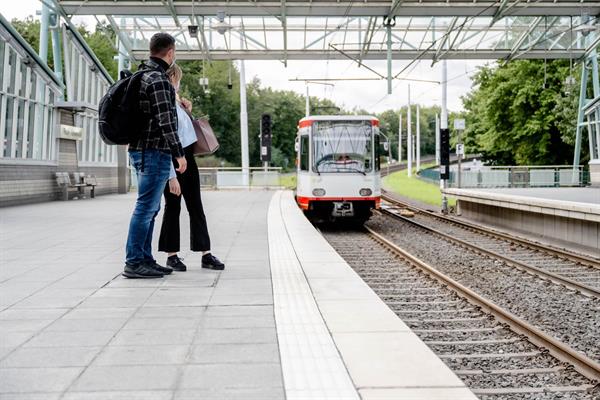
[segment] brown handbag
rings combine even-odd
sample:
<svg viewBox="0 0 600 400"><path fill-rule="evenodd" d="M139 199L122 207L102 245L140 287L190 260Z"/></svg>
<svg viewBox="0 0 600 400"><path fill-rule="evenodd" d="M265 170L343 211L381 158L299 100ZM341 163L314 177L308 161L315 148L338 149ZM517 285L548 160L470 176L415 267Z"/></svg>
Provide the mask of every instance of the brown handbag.
<svg viewBox="0 0 600 400"><path fill-rule="evenodd" d="M204 118L194 118L184 107L184 109L190 118L196 134L197 140L193 145L193 151L194 155L210 155L215 153L220 146L216 137L209 123L208 119Z"/></svg>

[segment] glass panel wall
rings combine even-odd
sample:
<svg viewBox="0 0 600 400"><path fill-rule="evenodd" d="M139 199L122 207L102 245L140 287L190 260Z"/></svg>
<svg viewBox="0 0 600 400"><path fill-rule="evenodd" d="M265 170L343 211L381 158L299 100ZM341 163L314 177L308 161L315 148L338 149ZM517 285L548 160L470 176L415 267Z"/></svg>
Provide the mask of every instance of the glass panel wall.
<svg viewBox="0 0 600 400"><path fill-rule="evenodd" d="M0 159L47 160L54 160L56 156L53 152L55 139L53 125L55 111L54 102L55 96L60 94L60 88L28 54L18 41L14 40L13 34L0 25L0 136L1 142Z"/></svg>

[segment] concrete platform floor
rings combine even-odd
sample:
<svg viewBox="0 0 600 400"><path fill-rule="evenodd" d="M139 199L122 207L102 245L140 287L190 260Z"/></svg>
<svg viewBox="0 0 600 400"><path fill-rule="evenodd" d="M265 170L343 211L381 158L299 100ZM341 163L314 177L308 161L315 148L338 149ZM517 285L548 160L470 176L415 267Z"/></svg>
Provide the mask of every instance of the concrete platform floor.
<svg viewBox="0 0 600 400"><path fill-rule="evenodd" d="M482 192L489 192L507 195L522 196L547 200L555 200L600 205L600 188L594 187L566 187L562 188L513 188L473 189Z"/></svg>
<svg viewBox="0 0 600 400"><path fill-rule="evenodd" d="M55 202L0 210L0 400L89 400L164 400L242 400L398 400L476 400L464 383L399 319L334 250L302 214L289 191L222 191L202 193L215 253L227 263L223 273L200 269L200 254L182 252L189 269L158 280L129 280L121 277L126 232L135 195L102 196L92 200ZM182 238L189 238L187 226L183 226Z"/></svg>
<svg viewBox="0 0 600 400"><path fill-rule="evenodd" d="M200 269L200 254L182 252L190 270L158 280L128 280L121 277L125 241L129 218L135 199L134 195L109 195L90 200L48 203L1 209L0 217L0 399L128 399L158 400L167 399L284 399L284 393L274 317L267 235L267 208L273 192L223 192L203 192L215 254L227 263L227 269L220 273ZM182 225L182 249L188 249L188 228ZM165 262L162 253L157 260Z"/></svg>

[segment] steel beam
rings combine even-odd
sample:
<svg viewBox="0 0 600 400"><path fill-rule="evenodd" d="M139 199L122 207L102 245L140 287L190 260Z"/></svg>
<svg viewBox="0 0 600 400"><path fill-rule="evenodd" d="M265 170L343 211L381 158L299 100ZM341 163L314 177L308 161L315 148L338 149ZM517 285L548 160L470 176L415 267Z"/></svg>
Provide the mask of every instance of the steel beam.
<svg viewBox="0 0 600 400"><path fill-rule="evenodd" d="M325 40L327 37L343 28L347 28L350 23L356 19L354 18L350 18L345 22L341 24L340 24L333 29L325 32L324 34L310 43L306 45L304 45L303 49L307 49L314 45L322 40ZM304 31L306 32L306 26Z"/></svg>
<svg viewBox="0 0 600 400"><path fill-rule="evenodd" d="M490 26L492 26L501 19L506 16L509 10L517 5L520 1L521 0L515 0L515 1L512 5L508 6L509 0L501 0L501 2L497 9L497 10L494 15L491 23Z"/></svg>
<svg viewBox="0 0 600 400"><path fill-rule="evenodd" d="M510 52L506 58L505 58L507 62L514 58L515 54L519 51L524 42L539 25L543 19L543 17L537 17L530 26L517 40L513 46Z"/></svg>
<svg viewBox="0 0 600 400"><path fill-rule="evenodd" d="M181 25L178 16L178 14L174 6L173 1L173 0L162 0L162 1L165 5L173 19L176 25L181 28ZM115 5L116 7L116 2ZM193 9L192 12L194 11Z"/></svg>
<svg viewBox="0 0 600 400"><path fill-rule="evenodd" d="M397 15L397 13L400 7L405 1L406 0L394 0L387 15L388 18L391 18Z"/></svg>
<svg viewBox="0 0 600 400"><path fill-rule="evenodd" d="M58 0L67 13L75 15L117 15L121 16L134 15L192 15L192 1L176 1L168 0L167 6L160 0L121 0L117 2L110 0ZM315 2L311 1L300 1L287 3L287 16L314 16L319 17L332 16L377 16L384 17L390 15L390 1L367 1L355 2L350 8L346 2L332 0ZM422 2L418 0L401 2L393 15L398 16L495 16L498 11L497 0L468 1ZM225 8L229 16L280 16L281 2L272 0L264 1L232 0L226 3L215 1L204 1L194 4L195 13L199 15L214 15ZM578 1L566 1L558 0L554 2L524 2L510 6L511 16L536 16L543 15L554 16L581 15L582 2ZM600 15L600 0L584 2L586 10L592 15Z"/></svg>
<svg viewBox="0 0 600 400"><path fill-rule="evenodd" d="M202 40L202 50L205 54L205 55L204 59L211 60L210 49L210 48L206 39L205 33L204 30L205 30L204 25L204 17L200 18L199 16L196 16L196 20L198 25Z"/></svg>
<svg viewBox="0 0 600 400"><path fill-rule="evenodd" d="M458 20L458 17L454 17L451 21L445 33L442 37L440 42L436 50L435 55L433 59L432 66L439 60L440 55L441 55L445 45L448 41L450 37L450 35L454 29ZM451 50L452 46L449 46L447 50Z"/></svg>
<svg viewBox="0 0 600 400"><path fill-rule="evenodd" d="M123 45L127 52L129 57L134 61L145 58L145 56L141 57L134 55L135 52L132 47L128 37L125 36L119 27L116 23L113 17L109 15L106 15L108 20L120 41ZM147 53L147 51L144 52Z"/></svg>
<svg viewBox="0 0 600 400"><path fill-rule="evenodd" d="M600 45L600 33L598 33L596 39L589 45L585 51L584 56L585 57L586 57L590 56L593 52L597 50L597 49Z"/></svg>
<svg viewBox="0 0 600 400"><path fill-rule="evenodd" d="M284 53L282 49L258 50L244 50L232 49L231 51L221 50L211 50L211 57L216 60L238 60L242 58L249 60L283 60ZM357 60L360 55L360 50L345 50L342 55L339 48L331 43L330 47L338 51L332 53L329 49L302 50L292 49L287 50L288 60L309 60L328 59L332 60L349 58ZM511 52L507 50L450 50L443 59L466 60L494 60L508 57ZM581 58L585 50L576 50L568 51L560 49L551 51L543 50L532 50L519 58L524 59L558 59ZM414 60L415 58L432 60L435 55L435 49L427 50L395 50L392 54L392 60ZM178 60L197 60L206 58L203 50L194 50L178 53ZM387 51L374 50L363 56L362 60L387 60ZM133 55L138 59L147 57L147 50L134 50Z"/></svg>
<svg viewBox="0 0 600 400"><path fill-rule="evenodd" d="M559 17L553 17L549 24L545 27L544 31L537 39L532 42L534 43L529 44L527 48L514 56L513 59L517 58L531 50L538 44L547 39L547 33L554 27L556 23L559 19Z"/></svg>

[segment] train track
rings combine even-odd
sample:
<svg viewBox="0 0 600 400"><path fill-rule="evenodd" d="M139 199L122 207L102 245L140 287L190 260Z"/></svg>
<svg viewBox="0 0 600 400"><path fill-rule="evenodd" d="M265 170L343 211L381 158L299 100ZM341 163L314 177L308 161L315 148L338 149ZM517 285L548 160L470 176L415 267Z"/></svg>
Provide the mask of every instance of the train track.
<svg viewBox="0 0 600 400"><path fill-rule="evenodd" d="M382 208L382 212L424 229L459 245L500 260L514 267L528 272L586 295L600 298L600 261L591 257L574 253L513 236L454 218L441 215L408 204L385 193L382 197L385 202ZM416 214L411 218L402 217L401 209L409 209Z"/></svg>
<svg viewBox="0 0 600 400"><path fill-rule="evenodd" d="M362 231L338 231L332 228L322 230L323 235L347 262L396 314L482 399L598 399L600 395L600 364L509 312L421 260L408 253L369 227Z"/></svg>

